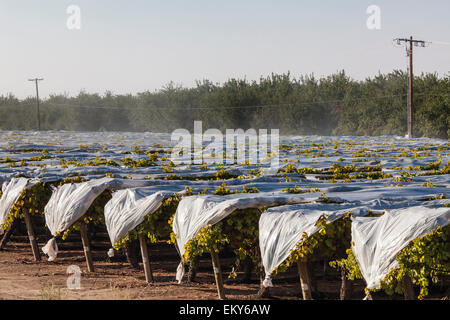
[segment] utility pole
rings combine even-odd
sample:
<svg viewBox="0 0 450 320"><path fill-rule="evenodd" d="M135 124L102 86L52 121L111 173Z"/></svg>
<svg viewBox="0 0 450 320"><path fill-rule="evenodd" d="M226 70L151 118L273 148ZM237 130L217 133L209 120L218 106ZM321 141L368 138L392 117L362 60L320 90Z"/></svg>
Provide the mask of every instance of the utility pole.
<svg viewBox="0 0 450 320"><path fill-rule="evenodd" d="M33 79L29 79L29 81L34 81L35 83L36 91L36 95L37 113L38 129L39 131L41 130L40 119L39 99L38 85L38 81L45 80L42 78L35 78Z"/></svg>
<svg viewBox="0 0 450 320"><path fill-rule="evenodd" d="M411 36L409 39L405 38L398 38L393 40L397 42L398 46L402 43L409 44L409 49L407 46L407 55L409 58L409 82L408 103L408 119L407 117L408 137L413 139L413 129L414 117L413 94L413 45L425 47L425 41L415 39Z"/></svg>

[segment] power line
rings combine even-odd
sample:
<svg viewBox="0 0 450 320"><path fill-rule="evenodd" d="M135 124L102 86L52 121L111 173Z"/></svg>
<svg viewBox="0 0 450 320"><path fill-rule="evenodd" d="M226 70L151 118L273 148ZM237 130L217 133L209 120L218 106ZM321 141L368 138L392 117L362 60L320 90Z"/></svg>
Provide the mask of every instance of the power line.
<svg viewBox="0 0 450 320"><path fill-rule="evenodd" d="M446 45L450 45L450 42L436 41L428 41L427 43Z"/></svg>
<svg viewBox="0 0 450 320"><path fill-rule="evenodd" d="M278 107L306 105L317 104L335 104L345 102L356 102L401 97L405 97L409 94L399 94L397 95L389 95L374 97L365 97L350 99L333 100L317 101L309 101L298 103L269 104L265 105L230 106L227 107L223 106L195 107L173 107L169 106L163 107L151 107L152 110L199 110L222 109L241 109L264 108L273 108ZM60 107L81 108L94 109L117 110L122 110L124 111L129 110L132 108L122 107L117 107L77 105L60 103L46 102L41 106L50 107ZM450 94L445 93L439 94L419 93L414 96L440 96L438 97L450 96ZM138 109L135 106L134 109Z"/></svg>

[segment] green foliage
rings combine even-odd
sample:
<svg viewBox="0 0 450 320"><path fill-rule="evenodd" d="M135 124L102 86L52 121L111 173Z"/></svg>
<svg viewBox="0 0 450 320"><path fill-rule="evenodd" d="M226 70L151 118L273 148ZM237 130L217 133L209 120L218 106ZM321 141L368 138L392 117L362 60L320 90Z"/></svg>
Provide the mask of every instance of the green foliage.
<svg viewBox="0 0 450 320"><path fill-rule="evenodd" d="M398 293L403 293L402 281L405 276L409 276L414 284L418 285L420 289L419 299L422 299L429 294L429 287L431 283L436 283L441 280L448 280L450 275L450 226L443 227L440 226L425 235L424 237L418 238L412 241L396 255L396 259L400 265L396 268L391 270L381 283L381 288L389 294Z"/></svg>
<svg viewBox="0 0 450 320"><path fill-rule="evenodd" d="M183 261L187 262L202 254L211 252L211 250L218 252L223 249L226 244L234 251L236 257L232 273L231 272L230 277L236 277L234 272L239 266L241 261L245 260L247 257L251 258L255 266L260 265L260 256L258 243L259 235L259 231L258 224L261 212L257 209L244 209L237 210L227 217L213 226L209 225L201 229L194 238L188 241L185 246L185 253L183 257Z"/></svg>
<svg viewBox="0 0 450 320"><path fill-rule="evenodd" d="M86 180L76 175L76 177L71 177L55 182L39 182L32 186L31 188L23 190L17 201L13 205L4 223L1 227L4 231L10 226L15 219L24 219L23 214L26 209L31 215L44 215L44 209L51 197L52 193L51 186L60 186L69 183L79 183ZM111 198L111 194L109 191L105 191L98 197L94 201L84 216L61 234L63 241L73 231L79 231L81 228L81 223L104 224L104 206Z"/></svg>
<svg viewBox="0 0 450 320"><path fill-rule="evenodd" d="M229 240L226 235L222 232L223 223L219 222L213 226L209 225L206 226L201 229L194 238L188 241L185 246L185 252L182 258L185 263L194 258L208 252L212 250L218 252L222 249L225 244L229 243Z"/></svg>
<svg viewBox="0 0 450 320"><path fill-rule="evenodd" d="M221 130L228 128L279 128L282 134L355 135L404 135L406 131L408 74L402 71L396 70L360 81L353 80L342 71L326 77L316 78L312 75L293 77L289 73L262 77L257 81L249 81L241 79L231 79L221 84L214 84L208 80L200 81L192 88L184 88L170 83L157 92L148 91L132 95L117 95L107 92L103 95L80 92L77 96L53 95L41 102L41 125L43 129L86 131L96 131L103 129L114 131L137 131L170 132L178 128L192 129L194 120L202 120L205 128L217 128ZM450 131L450 76L439 77L435 74L415 75L414 97L416 128L418 135L448 139ZM11 94L0 96L0 130L27 130L36 128L35 107L35 100L31 97L21 100ZM144 150L136 145L133 150L137 154L142 154Z"/></svg>
<svg viewBox="0 0 450 320"><path fill-rule="evenodd" d="M229 189L226 187L226 183L222 183L213 193L216 195L224 195L242 193L259 193L259 191L256 187L252 187L248 188L244 186L242 187L242 191L236 190L233 191Z"/></svg>
<svg viewBox="0 0 450 320"><path fill-rule="evenodd" d="M347 273L347 278L350 280L363 279L360 269L353 252L351 248L350 248L346 250L347 255L348 256L344 258L331 261L329 263L330 266L336 269L339 269L343 267L346 269Z"/></svg>
<svg viewBox="0 0 450 320"><path fill-rule="evenodd" d="M441 174L450 174L450 161L448 161L440 171Z"/></svg>
<svg viewBox="0 0 450 320"><path fill-rule="evenodd" d="M320 180L336 180L341 179L349 181L351 179L381 179L392 178L392 174L387 174L382 171L381 165L370 166L368 165L358 167L355 165L342 165L337 163L333 163L332 167L324 173L331 173L331 176L327 176L319 177Z"/></svg>
<svg viewBox="0 0 450 320"><path fill-rule="evenodd" d="M80 231L83 223L87 224L98 225L105 225L104 212L104 207L108 201L112 198L111 192L108 190L106 190L96 198L91 205L83 217L70 226L68 229L61 233L55 236L61 236L62 240L66 240L69 234L75 231Z"/></svg>
<svg viewBox="0 0 450 320"><path fill-rule="evenodd" d="M177 207L182 198L181 194L175 194L164 200L161 206L154 212L145 216L144 221L133 230L130 231L127 236L115 243L114 248L119 249L125 246L129 242L138 238L139 233L149 237L151 243L155 243L160 240L165 240L169 243L175 243L176 239L176 236L173 232L173 221ZM182 196L189 196L194 194L192 188L185 187L185 192ZM195 193L198 195L205 194L208 189Z"/></svg>
<svg viewBox="0 0 450 320"><path fill-rule="evenodd" d="M381 282L381 289L390 295L395 293L399 294L403 294L403 281L404 277L409 276L414 284L420 287L419 299L425 298L429 293L429 287L431 283L436 283L440 281L448 281L450 274L450 225L443 228L439 226L422 237L412 241L395 256L399 266L392 269ZM347 271L347 278L351 280L362 279L362 275L354 255L352 249L347 249L347 257L330 262L331 267L338 268L344 266Z"/></svg>
<svg viewBox="0 0 450 320"><path fill-rule="evenodd" d="M348 248L351 246L351 227L350 212L343 217L332 222L327 223L325 215L319 218L316 224L320 229L319 231L310 236L305 233L298 242L295 249L291 250L287 259L273 271L275 276L278 273L286 271L289 267L298 261L328 260L344 258Z"/></svg>
<svg viewBox="0 0 450 320"><path fill-rule="evenodd" d="M155 161L154 157L150 156L149 155L149 159L139 159L135 160L128 157L126 158L120 159L120 163L121 161L123 165L130 168L136 168L153 166L155 165L154 161Z"/></svg>
<svg viewBox="0 0 450 320"><path fill-rule="evenodd" d="M13 205L4 223L1 227L1 229L6 230L12 223L16 219L23 219L23 215L24 211L28 211L32 215L43 215L45 206L50 198L52 193L50 186L50 184L44 182L40 182L27 189L23 190L18 199Z"/></svg>
<svg viewBox="0 0 450 320"><path fill-rule="evenodd" d="M168 240L171 238L172 228L172 221L178 205L181 200L181 195L176 194L164 200L160 208L153 213L145 216L143 222L133 230L129 232L127 236L114 244L115 249L119 249L125 246L129 241L137 239L139 234L146 235L153 244L160 240Z"/></svg>
<svg viewBox="0 0 450 320"><path fill-rule="evenodd" d="M285 188L281 190L284 192L286 192L296 194L311 193L318 192L321 190L317 188L302 189L295 185L294 188Z"/></svg>

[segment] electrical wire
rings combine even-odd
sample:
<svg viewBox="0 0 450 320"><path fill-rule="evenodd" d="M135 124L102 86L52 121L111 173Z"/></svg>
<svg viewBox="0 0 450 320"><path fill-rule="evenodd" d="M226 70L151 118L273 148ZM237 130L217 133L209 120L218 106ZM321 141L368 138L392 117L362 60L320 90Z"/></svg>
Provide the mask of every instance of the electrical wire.
<svg viewBox="0 0 450 320"><path fill-rule="evenodd" d="M374 97L365 97L343 100L345 99L337 100L313 101L309 101L297 103L270 104L266 105L231 106L227 107L221 106L199 107L175 107L171 106L167 107L149 107L149 109L156 110L199 110L222 109L241 109L264 108L269 108L291 106L309 105L313 105L318 104L318 105L327 104L336 104L344 102L358 102L378 99L384 99L400 97L407 97L409 94L399 94L397 95L389 95ZM130 108L124 107L91 106L59 104L57 103L51 103L41 102L40 106L45 107L63 107L76 109L77 108L97 109L112 110L124 110L122 111L130 110ZM423 93L418 93L414 96L438 96L442 97L446 96L450 96L450 93L435 94Z"/></svg>

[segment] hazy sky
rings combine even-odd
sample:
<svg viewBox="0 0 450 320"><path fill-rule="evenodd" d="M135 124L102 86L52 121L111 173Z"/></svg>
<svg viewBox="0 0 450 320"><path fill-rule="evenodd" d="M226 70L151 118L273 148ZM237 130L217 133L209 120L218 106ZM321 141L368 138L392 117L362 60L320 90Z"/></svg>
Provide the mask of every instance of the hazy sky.
<svg viewBox="0 0 450 320"><path fill-rule="evenodd" d="M65 93L75 95L82 89L91 92L133 93L159 89L170 81L187 86L195 86L195 80L208 79L214 82L222 82L234 76L251 80L274 73L290 72L294 76L313 73L318 77L325 76L342 69L355 79L362 79L383 72L406 68L405 50L392 44L392 38L413 36L423 40L450 42L450 0L419 1L391 0L292 1L240 0L186 0L182 1L124 0L0 0L0 95L11 92L21 98L34 94L34 86L26 79L37 76L45 78L39 85L42 98L51 93ZM415 49L415 72L436 72L442 76L450 71L450 45L432 44L428 47ZM369 30L365 24L369 15L365 11L370 4L381 8L381 30ZM66 12L68 5L78 5L81 11L81 30L68 30L66 23L70 15Z"/></svg>

